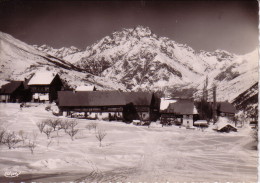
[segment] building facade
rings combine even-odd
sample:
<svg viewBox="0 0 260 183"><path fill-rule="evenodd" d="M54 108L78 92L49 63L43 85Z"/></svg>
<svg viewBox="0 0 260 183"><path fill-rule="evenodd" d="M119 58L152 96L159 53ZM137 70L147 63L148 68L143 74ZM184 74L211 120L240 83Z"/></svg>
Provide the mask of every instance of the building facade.
<svg viewBox="0 0 260 183"><path fill-rule="evenodd" d="M58 94L58 105L63 115L73 117L73 114L81 113L85 118L92 119L118 120L127 121L131 121L136 119L144 121L149 121L154 119L154 112L156 107L153 106L154 101L154 95L149 93L143 92L131 92L109 91L89 91L83 92L63 91L59 91Z"/></svg>
<svg viewBox="0 0 260 183"><path fill-rule="evenodd" d="M47 101L51 102L55 101L58 97L58 96L57 92L61 90L63 85L61 80L58 74L57 74L46 72L42 73L37 73L32 77L28 83L29 88L32 94L32 101L35 102L43 102Z"/></svg>
<svg viewBox="0 0 260 183"><path fill-rule="evenodd" d="M161 115L161 124L164 125L172 125L172 124L185 126L188 127L192 127L194 124L195 119L197 118L198 114L197 110L192 99L176 99L173 103L169 103L168 107L163 110L160 111Z"/></svg>
<svg viewBox="0 0 260 183"><path fill-rule="evenodd" d="M26 99L24 98L25 90L25 89L23 81L11 81L11 82L6 84L1 87L0 92L0 101L3 102L22 102Z"/></svg>

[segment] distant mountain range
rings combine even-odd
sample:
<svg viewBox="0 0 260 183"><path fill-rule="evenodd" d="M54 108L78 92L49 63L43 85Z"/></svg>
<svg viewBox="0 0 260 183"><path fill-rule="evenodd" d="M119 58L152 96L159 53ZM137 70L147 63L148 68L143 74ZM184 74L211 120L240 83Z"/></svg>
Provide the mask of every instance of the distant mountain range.
<svg viewBox="0 0 260 183"><path fill-rule="evenodd" d="M37 46L31 46L16 39L9 35L4 33L0 33L0 57L1 69L0 80L13 79L23 79L38 70L44 70L48 69L60 73L61 75L71 87L81 84L94 84L100 89L142 90L151 91L163 90L166 95L177 89L192 89L197 92L193 96L199 97L207 76L209 81L208 88L211 88L214 82L217 86L217 96L218 100L227 100L232 101L241 94L253 86L258 82L258 54L257 49L245 55L236 55L223 50L217 50L213 52L200 51L196 51L184 44L180 44L165 37L160 37L155 34L147 27L138 26L134 28L124 29L103 38L94 44L82 50L75 47L55 49L47 45Z"/></svg>

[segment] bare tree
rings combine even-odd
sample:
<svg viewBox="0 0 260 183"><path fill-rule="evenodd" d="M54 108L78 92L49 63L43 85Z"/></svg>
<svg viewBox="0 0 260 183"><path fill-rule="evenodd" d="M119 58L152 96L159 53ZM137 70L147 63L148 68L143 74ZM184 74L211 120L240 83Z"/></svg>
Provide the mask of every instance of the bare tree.
<svg viewBox="0 0 260 183"><path fill-rule="evenodd" d="M89 124L84 127L90 131L92 129L92 125L90 124Z"/></svg>
<svg viewBox="0 0 260 183"><path fill-rule="evenodd" d="M74 129L74 127L78 125L78 122L75 120L71 120L70 122L69 120L67 126L68 124L68 128Z"/></svg>
<svg viewBox="0 0 260 183"><path fill-rule="evenodd" d="M15 145L20 142L23 141L19 138L18 138L16 134L14 133L16 132L7 132L5 135L4 140L4 144L8 146L9 149L14 148L15 148Z"/></svg>
<svg viewBox="0 0 260 183"><path fill-rule="evenodd" d="M71 137L72 142L74 139L75 134L76 135L79 130L77 129L71 128L73 129L69 129L65 132Z"/></svg>
<svg viewBox="0 0 260 183"><path fill-rule="evenodd" d="M36 133L33 133L33 140L29 140L28 147L30 150L32 155L36 146L36 142L38 134L37 136Z"/></svg>
<svg viewBox="0 0 260 183"><path fill-rule="evenodd" d="M69 127L68 123L69 125L69 121L67 120L64 121L62 121L59 125L58 129L64 129L65 133Z"/></svg>
<svg viewBox="0 0 260 183"><path fill-rule="evenodd" d="M98 129L98 131L96 133L96 137L100 143L99 144L100 148L102 144L101 143L103 139L104 139L107 134L105 130Z"/></svg>
<svg viewBox="0 0 260 183"><path fill-rule="evenodd" d="M61 120L59 119L55 119L51 120L51 118L47 124L48 125L53 128L54 131L56 131L56 127L59 126L60 122L61 124Z"/></svg>
<svg viewBox="0 0 260 183"><path fill-rule="evenodd" d="M23 143L23 146L25 144L25 140L28 139L28 134L26 133L22 130L21 129L18 133L18 134L20 137Z"/></svg>
<svg viewBox="0 0 260 183"><path fill-rule="evenodd" d="M255 141L258 142L258 128L254 129L252 132L252 136Z"/></svg>
<svg viewBox="0 0 260 183"><path fill-rule="evenodd" d="M48 121L45 120L41 122L39 122L36 124L42 134L44 127L45 127L47 123L46 122Z"/></svg>
<svg viewBox="0 0 260 183"><path fill-rule="evenodd" d="M93 129L96 131L98 124L96 123L91 123Z"/></svg>
<svg viewBox="0 0 260 183"><path fill-rule="evenodd" d="M48 148L52 142L52 139L50 139L49 141L48 139L47 148L48 150Z"/></svg>
<svg viewBox="0 0 260 183"><path fill-rule="evenodd" d="M66 121L66 126L67 128L65 132L70 136L72 141L74 140L74 136L76 135L79 130L74 128L76 127L75 126L79 125L77 124L79 123L75 120L69 120L71 121Z"/></svg>
<svg viewBox="0 0 260 183"><path fill-rule="evenodd" d="M50 135L53 130L53 128L48 127L43 129L43 134L44 132L49 140Z"/></svg>
<svg viewBox="0 0 260 183"><path fill-rule="evenodd" d="M4 143L4 137L6 133L6 129L2 128L0 128L0 145Z"/></svg>

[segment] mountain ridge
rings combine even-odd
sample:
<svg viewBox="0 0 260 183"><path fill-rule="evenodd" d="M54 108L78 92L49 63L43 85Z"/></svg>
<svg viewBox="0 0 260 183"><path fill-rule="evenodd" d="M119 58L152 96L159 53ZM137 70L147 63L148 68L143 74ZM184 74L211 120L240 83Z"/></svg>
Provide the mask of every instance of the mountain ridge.
<svg viewBox="0 0 260 183"><path fill-rule="evenodd" d="M52 71L56 71L66 78L69 85L73 87L82 84L95 84L99 86L99 89L119 89L125 91L137 91L141 90L150 91L163 91L165 95L171 95L173 88L186 89L192 88L196 90L194 97L198 98L203 87L206 77L209 78L209 88L214 84L218 84L218 100L227 100L232 101L240 94L255 84L258 80L258 66L257 59L258 55L257 50L245 55L238 55L219 49L212 52L208 52L203 50L197 51L186 45L178 43L165 37L160 37L153 33L148 27L138 26L137 27L114 32L84 49L79 49L74 47L55 49L47 45L37 46L38 45L30 46L4 33L0 34L1 45L0 54L1 65L10 68L0 73L0 79L4 80L8 78L12 79L26 77L33 72L43 69L44 70L48 69ZM16 44L17 49L9 43ZM23 51L24 47L28 52ZM12 72L9 72L11 68Z"/></svg>
<svg viewBox="0 0 260 183"><path fill-rule="evenodd" d="M230 53L224 50L217 49L213 52L208 52L203 50L197 51L186 45L178 43L166 37L160 37L155 34L148 27L138 26L134 28L124 29L115 32L101 39L84 50L67 55L62 59L69 60L78 67L98 76L109 78L125 85L128 90L163 90L169 88L169 86L182 86L184 85L201 90L206 77L209 76L209 88L214 82L218 85L221 92L229 94L231 89L238 88L238 93L252 86L255 83L245 81L250 80L257 83L257 55L255 50L246 56ZM237 96L228 94L226 98L224 93L219 99L232 101ZM228 82L232 84L226 89L230 91L225 91L225 86L228 86ZM245 87L237 86L242 83L246 86ZM244 79L240 75L244 75L248 78ZM235 81L237 77L242 81ZM250 75L249 69L254 73ZM245 68L250 68L245 71ZM244 68L239 65L242 64Z"/></svg>

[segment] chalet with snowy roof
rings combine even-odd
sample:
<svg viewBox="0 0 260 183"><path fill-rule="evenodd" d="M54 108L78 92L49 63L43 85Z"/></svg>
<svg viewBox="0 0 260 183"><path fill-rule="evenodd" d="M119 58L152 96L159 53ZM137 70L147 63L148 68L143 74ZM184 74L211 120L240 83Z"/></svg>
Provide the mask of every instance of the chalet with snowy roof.
<svg viewBox="0 0 260 183"><path fill-rule="evenodd" d="M93 85L85 86L87 85L80 85L82 86L78 86L75 90L76 92L81 91L96 91L96 87Z"/></svg>
<svg viewBox="0 0 260 183"><path fill-rule="evenodd" d="M24 99L24 90L25 90L23 81L11 81L11 82L6 84L1 87L0 92L0 101L3 102L22 102Z"/></svg>
<svg viewBox="0 0 260 183"><path fill-rule="evenodd" d="M161 122L163 125L172 124L182 125L188 127L192 127L195 120L198 116L198 113L196 108L192 99L176 99L169 103L168 106L161 107L160 114L161 112ZM163 102L160 103L163 104Z"/></svg>
<svg viewBox="0 0 260 183"><path fill-rule="evenodd" d="M58 103L60 110L64 113L62 115L73 116L73 113L84 113L85 118L104 119L112 120L116 120L131 121L135 119L144 120L152 120L153 116L152 114L156 107L153 104L155 100L154 95L146 92L131 92L109 91L93 91L81 92L63 91L59 91L58 94Z"/></svg>
<svg viewBox="0 0 260 183"><path fill-rule="evenodd" d="M218 102L217 105L217 112L218 116L225 117L223 116L230 117L234 117L236 112L236 109L231 103L227 102Z"/></svg>
<svg viewBox="0 0 260 183"><path fill-rule="evenodd" d="M32 100L35 102L40 102L49 101L51 102L57 99L57 92L60 91L63 85L59 75L51 72L38 72L40 73L35 73L31 79L29 80L28 85L32 93Z"/></svg>

